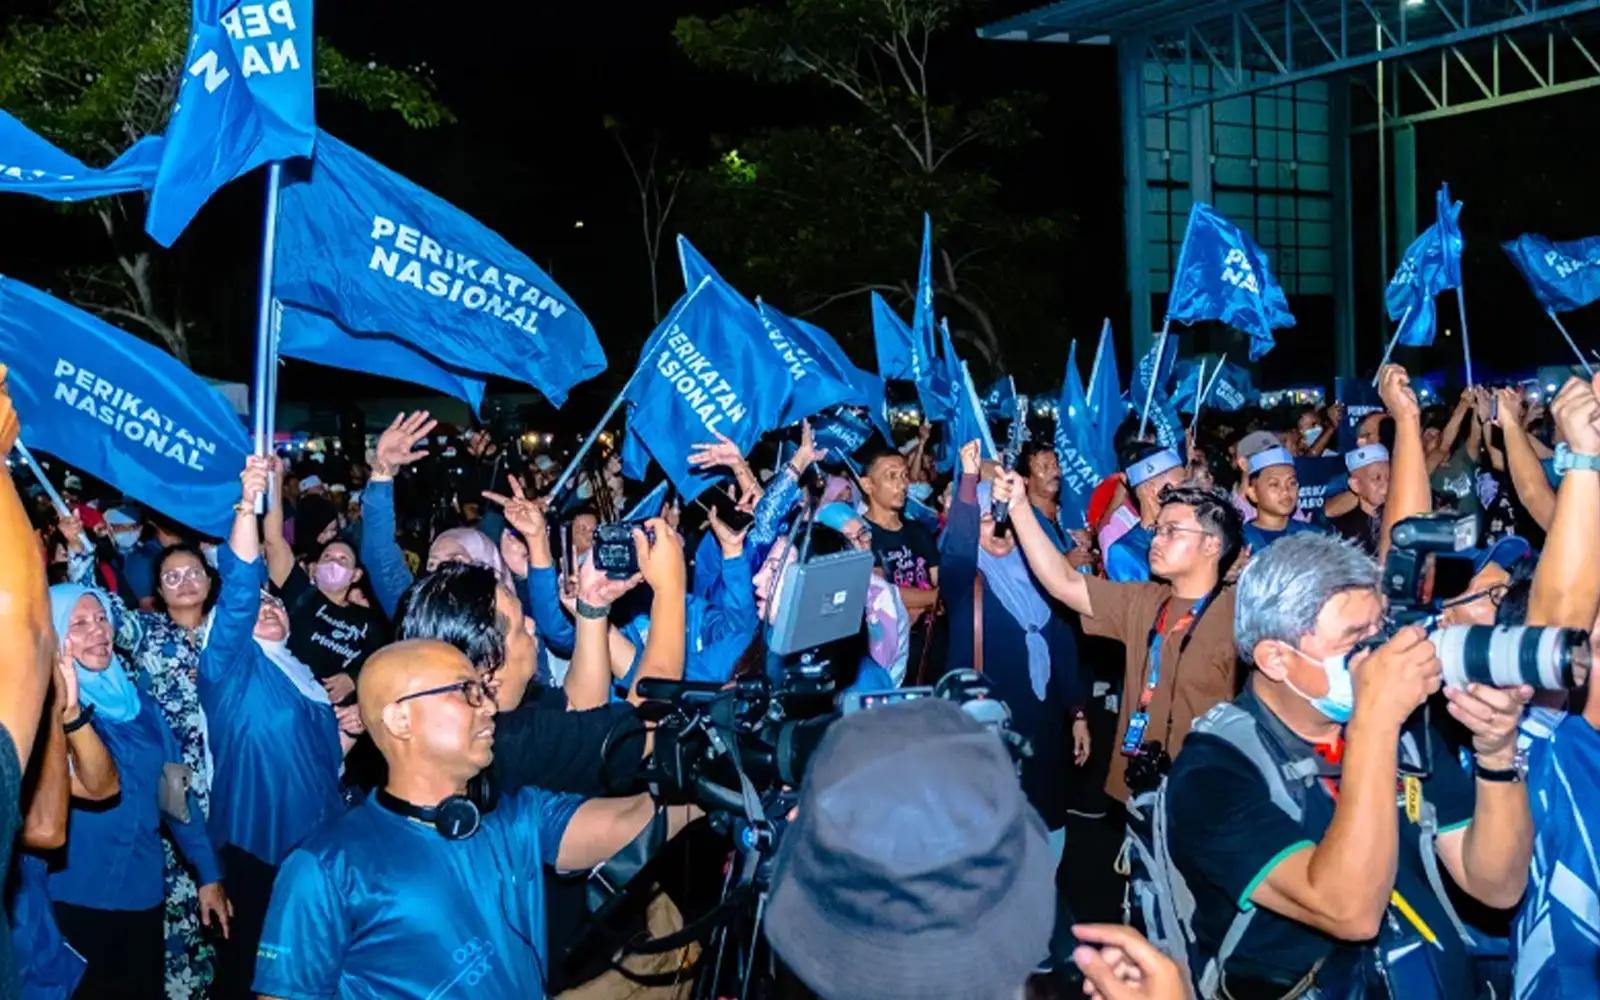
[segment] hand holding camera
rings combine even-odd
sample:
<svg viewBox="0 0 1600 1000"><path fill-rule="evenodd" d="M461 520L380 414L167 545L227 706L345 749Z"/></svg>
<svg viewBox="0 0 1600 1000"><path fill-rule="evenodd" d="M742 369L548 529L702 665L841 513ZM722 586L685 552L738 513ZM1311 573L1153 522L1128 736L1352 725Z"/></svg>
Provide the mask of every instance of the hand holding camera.
<svg viewBox="0 0 1600 1000"><path fill-rule="evenodd" d="M1534 695L1534 689L1528 685L1500 688L1474 683L1464 688L1446 687L1445 692L1449 713L1472 733L1474 754L1485 767L1508 769L1514 765L1517 729L1524 707Z"/></svg>
<svg viewBox="0 0 1600 1000"><path fill-rule="evenodd" d="M1352 664L1352 676L1355 688L1354 718L1386 725L1397 730L1418 707L1441 688L1443 677L1443 667L1433 644L1424 630L1416 626L1408 626L1397 631L1391 639L1366 656L1356 658Z"/></svg>

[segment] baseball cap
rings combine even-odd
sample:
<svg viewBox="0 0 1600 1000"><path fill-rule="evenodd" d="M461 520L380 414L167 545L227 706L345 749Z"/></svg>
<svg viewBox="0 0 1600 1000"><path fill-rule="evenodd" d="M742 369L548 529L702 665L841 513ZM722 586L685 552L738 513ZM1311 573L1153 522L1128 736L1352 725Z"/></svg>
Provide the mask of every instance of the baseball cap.
<svg viewBox="0 0 1600 1000"><path fill-rule="evenodd" d="M1248 458L1260 452L1270 448L1281 447L1281 441L1278 435L1270 431L1264 430L1257 430L1245 435L1236 446L1236 453L1241 457Z"/></svg>
<svg viewBox="0 0 1600 1000"><path fill-rule="evenodd" d="M324 486L323 482L318 475L312 474L304 477L301 481L300 487L302 492L307 492Z"/></svg>
<svg viewBox="0 0 1600 1000"><path fill-rule="evenodd" d="M797 814L778 848L765 923L767 937L784 961L823 1000L864 997L888 1000L958 997L968 1000L1011 1000L1047 951L1055 917L1054 861L1043 824L1025 797L1009 754L999 739L948 700L928 698L846 716L829 727L805 775Z"/></svg>
<svg viewBox="0 0 1600 1000"><path fill-rule="evenodd" d="M105 513L105 521L112 526L130 527L140 524L138 512L126 507L117 507Z"/></svg>
<svg viewBox="0 0 1600 1000"><path fill-rule="evenodd" d="M1532 553L1532 546L1526 539L1513 535L1506 535L1491 545L1466 551L1460 554L1472 557L1475 575L1492 562L1497 564L1509 574L1515 564Z"/></svg>

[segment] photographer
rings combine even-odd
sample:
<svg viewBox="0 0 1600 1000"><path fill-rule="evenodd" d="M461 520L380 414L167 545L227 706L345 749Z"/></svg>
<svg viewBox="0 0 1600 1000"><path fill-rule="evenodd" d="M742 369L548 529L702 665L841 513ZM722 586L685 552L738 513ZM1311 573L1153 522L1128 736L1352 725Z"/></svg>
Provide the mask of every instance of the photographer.
<svg viewBox="0 0 1600 1000"><path fill-rule="evenodd" d="M1112 756L1105 790L1117 800L1128 801L1130 761L1142 761L1137 771L1152 788L1171 758L1176 757L1194 719L1236 693L1236 661L1232 643L1234 591L1224 580L1225 567L1239 547L1240 517L1223 491L1167 487L1158 499L1148 559L1153 574L1168 582L1112 583L1076 571L1054 545L1027 501L1024 481L1014 472L1001 470L994 481L993 497L1010 505L1013 530L1036 580L1055 598L1081 615L1085 633L1120 640L1125 646L1124 678L1116 739L1122 751Z"/></svg>
<svg viewBox="0 0 1600 1000"><path fill-rule="evenodd" d="M1247 693L1198 722L1166 788L1167 848L1194 895L1194 929L1207 971L1200 976L1202 995L1244 998L1295 996L1314 985L1333 997L1364 983L1367 997L1478 997L1461 924L1450 907L1438 871L1440 861L1460 889L1491 907L1510 907L1520 898L1533 838L1527 793L1514 778L1515 725L1532 689L1447 688L1448 712L1472 733L1476 780L1452 764L1443 740L1429 727L1421 737L1401 727L1441 684L1441 664L1422 629L1406 627L1373 652L1357 646L1381 630L1384 611L1377 565L1348 543L1310 534L1284 538L1253 559L1240 577L1234 631L1239 653L1255 666Z"/></svg>

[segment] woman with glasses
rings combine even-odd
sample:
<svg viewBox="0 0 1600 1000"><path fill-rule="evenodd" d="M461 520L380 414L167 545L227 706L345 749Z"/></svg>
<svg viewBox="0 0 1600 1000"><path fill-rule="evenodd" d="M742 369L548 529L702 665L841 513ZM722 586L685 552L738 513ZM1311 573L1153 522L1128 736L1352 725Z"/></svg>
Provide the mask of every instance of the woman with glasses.
<svg viewBox="0 0 1600 1000"><path fill-rule="evenodd" d="M63 862L55 864L48 883L56 920L65 938L88 962L78 995L156 998L164 996L164 863L159 829L164 825L197 875L200 923L214 923L227 934L229 906L201 807L181 766L182 751L151 694L129 674L114 644L114 619L123 612L118 602L100 591L70 583L51 587L51 616L64 654L75 674L79 711L71 726L91 725L116 763L121 793L111 804L73 805Z"/></svg>
<svg viewBox="0 0 1600 1000"><path fill-rule="evenodd" d="M154 561L153 611L130 608L117 596L105 593L115 613L115 647L130 676L147 689L180 747L181 764L188 769L191 789L203 818L211 814L212 758L197 686L203 626L218 594L218 576L197 545L180 541L161 550ZM202 929L198 886L169 836L161 838L165 864L165 904L164 917L167 994L174 996L202 995L213 979L215 946ZM96 563L80 522L69 518L58 525L68 540L69 577L74 584L90 586Z"/></svg>
<svg viewBox="0 0 1600 1000"><path fill-rule="evenodd" d="M221 946L215 988L221 997L249 996L259 935L279 863L308 835L343 811L340 775L342 760L360 729L354 705L336 712L326 689L288 649L289 620L281 600L264 592L266 581L254 503L267 489L268 459L251 456L242 475L241 498L228 543L219 551L220 591L206 644L200 659L199 692L209 723L215 767L211 829L225 868L227 888L235 909L231 938Z"/></svg>

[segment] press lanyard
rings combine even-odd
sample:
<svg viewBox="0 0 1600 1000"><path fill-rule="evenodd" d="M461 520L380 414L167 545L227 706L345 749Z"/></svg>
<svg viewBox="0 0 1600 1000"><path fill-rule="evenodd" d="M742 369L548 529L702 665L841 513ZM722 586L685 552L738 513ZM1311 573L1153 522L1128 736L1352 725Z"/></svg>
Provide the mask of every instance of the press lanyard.
<svg viewBox="0 0 1600 1000"><path fill-rule="evenodd" d="M1162 604L1149 634L1149 646L1147 682L1140 696L1140 710L1147 709L1159 684L1161 668L1161 653L1166 635L1166 622L1171 600L1170 595ZM1178 648L1176 660L1181 658L1214 594L1207 594L1183 613L1173 627L1172 632L1185 632Z"/></svg>

